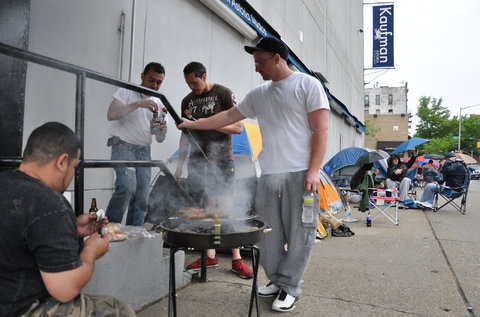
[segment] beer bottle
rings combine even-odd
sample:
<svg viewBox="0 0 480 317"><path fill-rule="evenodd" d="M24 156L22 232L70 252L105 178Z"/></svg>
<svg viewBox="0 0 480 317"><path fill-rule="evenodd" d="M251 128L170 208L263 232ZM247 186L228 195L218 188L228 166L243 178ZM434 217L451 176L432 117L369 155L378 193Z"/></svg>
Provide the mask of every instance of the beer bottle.
<svg viewBox="0 0 480 317"><path fill-rule="evenodd" d="M155 111L153 113L153 118L151 121L150 126L150 130L151 134L155 135L161 133L161 126L160 122L157 121L158 117L158 113L159 112Z"/></svg>
<svg viewBox="0 0 480 317"><path fill-rule="evenodd" d="M91 205L89 210L89 214L94 214L92 213L96 214L98 210L96 200L96 198L92 198Z"/></svg>
<svg viewBox="0 0 480 317"><path fill-rule="evenodd" d="M221 243L220 239L222 238L220 237L221 231L221 224L219 218L217 214L214 215L214 219L213 234L214 234L213 239L213 244L219 244Z"/></svg>

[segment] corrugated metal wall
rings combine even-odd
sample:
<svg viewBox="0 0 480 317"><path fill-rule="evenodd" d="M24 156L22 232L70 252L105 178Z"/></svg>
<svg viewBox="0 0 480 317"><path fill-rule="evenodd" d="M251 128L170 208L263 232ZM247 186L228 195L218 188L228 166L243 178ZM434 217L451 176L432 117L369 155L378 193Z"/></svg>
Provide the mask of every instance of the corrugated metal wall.
<svg viewBox="0 0 480 317"><path fill-rule="evenodd" d="M0 55L0 146L0 155L5 156L16 157L21 156L22 148L23 117L25 93L25 78L27 63L20 60ZM23 49L28 49L28 36L29 24L30 0L22 0L20 1L0 1L0 42Z"/></svg>

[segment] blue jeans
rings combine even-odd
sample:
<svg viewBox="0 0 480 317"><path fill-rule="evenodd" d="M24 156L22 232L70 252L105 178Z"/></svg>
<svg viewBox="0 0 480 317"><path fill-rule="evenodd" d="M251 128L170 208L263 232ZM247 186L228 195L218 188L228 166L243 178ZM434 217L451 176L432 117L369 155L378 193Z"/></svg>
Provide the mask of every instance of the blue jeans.
<svg viewBox="0 0 480 317"><path fill-rule="evenodd" d="M431 204L432 204L436 193L438 193L440 190L440 185L431 183L432 184L428 184L425 188L420 201L423 202L427 202Z"/></svg>
<svg viewBox="0 0 480 317"><path fill-rule="evenodd" d="M128 211L126 221L126 225L141 226L144 224L144 219L146 211L149 192L149 187L151 176L151 168L120 167L115 169L116 174L115 189L107 208L106 215L110 222L121 223L125 211L128 206ZM146 161L151 160L150 150L150 146L139 146L120 141L120 143L112 146L112 151L111 160L142 160Z"/></svg>

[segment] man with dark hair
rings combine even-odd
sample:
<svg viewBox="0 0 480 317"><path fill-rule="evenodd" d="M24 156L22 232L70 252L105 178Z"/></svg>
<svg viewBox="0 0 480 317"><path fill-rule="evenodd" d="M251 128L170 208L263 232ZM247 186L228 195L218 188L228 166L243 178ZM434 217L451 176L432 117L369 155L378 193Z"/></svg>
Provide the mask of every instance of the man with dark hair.
<svg viewBox="0 0 480 317"><path fill-rule="evenodd" d="M152 118L154 113L164 106L158 98L145 95L137 92L121 88L114 93L112 102L108 110L107 119L114 122L112 136L107 143L112 146L111 160L151 160L150 146L152 141L152 133L155 133L156 141L160 143L165 140L167 129L167 120L160 115L157 119ZM126 220L126 225L143 226L146 211L151 177L151 171L149 167L137 168L118 167L114 169L116 173L115 190L107 207L106 216L113 222L121 223L125 212L128 208ZM161 64L152 62L146 65L141 77L141 85L154 90L159 90L165 76L165 70ZM149 128L153 119L160 123L160 129L154 132Z"/></svg>
<svg viewBox="0 0 480 317"><path fill-rule="evenodd" d="M232 147L231 134L238 134L242 132L242 124L238 121L227 126L214 130L201 131L197 130L191 132L208 158L208 164L200 152L192 146L188 164L188 172L187 187L190 195L198 206L210 210L219 210L223 213L233 210L233 199L235 192L235 177ZM205 66L198 62L190 62L183 70L185 80L191 91L182 101L182 116L194 120L209 117L217 113L228 110L235 106L236 102L233 92L226 87L208 81ZM235 247L232 251L232 271L242 278L253 278L253 273L242 260L239 249ZM188 139L182 134L180 140L179 156L175 176L177 180L181 178L184 164L190 145ZM215 249L208 249L207 254L207 267L214 267L218 266ZM201 259L199 259L187 266L187 270L199 270L201 266Z"/></svg>
<svg viewBox="0 0 480 317"><path fill-rule="evenodd" d="M109 250L109 238L102 238L96 233L97 229L96 215L83 214L76 218L71 206L62 194L70 184L79 163L80 151L80 141L70 129L61 123L49 122L34 130L28 140L23 160L18 170L10 170L0 174L0 212L2 219L0 225L0 316L46 316L47 312L53 315L57 312L73 317L102 316L135 316L131 307L110 297L86 295L80 292L92 276L95 262ZM88 237L80 251L79 238Z"/></svg>
<svg viewBox="0 0 480 317"><path fill-rule="evenodd" d="M303 73L293 72L286 63L289 53L288 47L278 38L262 38L256 46L245 46L245 50L253 55L255 70L268 82L254 89L235 107L211 117L194 121L186 119L177 127L202 130L218 129L248 117L257 118L261 129L263 149L259 157L262 174L257 187L255 202L255 208L260 217L273 228L259 245L261 249L260 261L271 283L258 289L258 295L265 297L277 296L270 307L276 311L285 312L294 309L303 284L302 277L306 270L315 240L318 217L314 217L314 222L302 225L302 204L304 192L317 192L320 179L319 171L325 154L327 141L329 105L324 89L318 79Z"/></svg>
<svg viewBox="0 0 480 317"><path fill-rule="evenodd" d="M388 166L386 184L387 189L398 189L399 191L398 196L401 201L404 201L408 196L408 192L410 187L411 181L408 177L408 170L414 163L416 159L416 156L412 156L407 164L403 163L398 155L393 155L388 161Z"/></svg>
<svg viewBox="0 0 480 317"><path fill-rule="evenodd" d="M443 182L445 182L444 188L450 188L455 190L464 186L465 179L467 175L467 170L465 165L463 161L457 161L455 153L451 152L446 154L445 158L446 160L441 169L439 174L442 174ZM416 203L426 208L433 209L432 203L436 193L440 192L442 188L438 183L434 182L434 183L427 184L421 198L421 200Z"/></svg>

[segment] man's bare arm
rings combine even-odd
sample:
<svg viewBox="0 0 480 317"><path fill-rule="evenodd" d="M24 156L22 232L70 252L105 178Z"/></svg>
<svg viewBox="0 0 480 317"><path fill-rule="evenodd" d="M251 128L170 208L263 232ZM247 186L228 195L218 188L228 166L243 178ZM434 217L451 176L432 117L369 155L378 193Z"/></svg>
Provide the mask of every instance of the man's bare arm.
<svg viewBox="0 0 480 317"><path fill-rule="evenodd" d="M246 118L243 114L240 113L236 107L223 111L215 115L208 118L203 118L196 121L193 121L183 118L183 122L176 127L183 128L203 130L216 130L221 128L238 122Z"/></svg>
<svg viewBox="0 0 480 317"><path fill-rule="evenodd" d="M309 122L312 133L311 150L309 166L307 173L305 177L305 182L304 186L306 191L314 191L318 189L319 179L319 170L323 162L326 150L328 134L328 119L329 111L326 109L319 109L308 114Z"/></svg>
<svg viewBox="0 0 480 317"><path fill-rule="evenodd" d="M182 133L180 138L179 145L179 152L176 169L174 175L174 177L178 180L180 179L183 171L183 167L186 157L187 156L190 143L188 139L185 135L186 134Z"/></svg>
<svg viewBox="0 0 480 317"><path fill-rule="evenodd" d="M66 302L72 299L80 293L82 289L92 276L96 259L101 257L109 250L109 241L107 237L102 238L96 234L94 234L85 241L84 247L80 255L82 261L82 265L75 269L63 272L51 273L40 271L41 276L47 290L52 297L61 302Z"/></svg>
<svg viewBox="0 0 480 317"><path fill-rule="evenodd" d="M231 135L232 134L238 134L242 133L243 127L242 123L241 122L237 122L235 123L218 129L216 130L225 134Z"/></svg>
<svg viewBox="0 0 480 317"><path fill-rule="evenodd" d="M152 100L142 100L134 102L125 106L122 102L114 98L112 102L109 107L107 114L107 119L110 121L114 120L118 120L122 118L137 109L141 107L150 109L152 111L158 111L158 105Z"/></svg>

